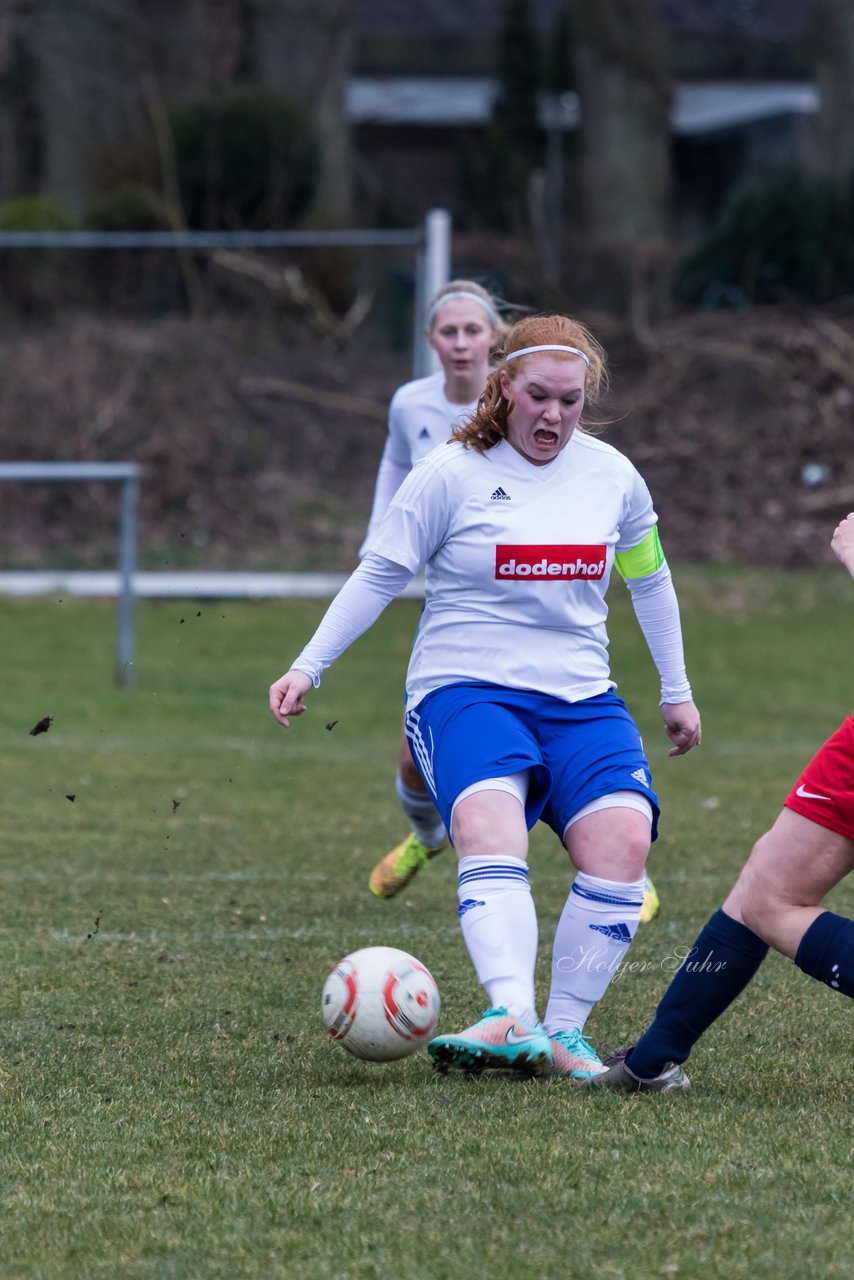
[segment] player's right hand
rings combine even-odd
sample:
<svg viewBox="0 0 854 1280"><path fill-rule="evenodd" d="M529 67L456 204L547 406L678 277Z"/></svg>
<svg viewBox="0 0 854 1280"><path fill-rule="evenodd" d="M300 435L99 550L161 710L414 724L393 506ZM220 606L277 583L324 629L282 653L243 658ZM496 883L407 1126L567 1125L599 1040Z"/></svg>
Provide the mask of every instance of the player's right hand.
<svg viewBox="0 0 854 1280"><path fill-rule="evenodd" d="M312 686L311 677L296 669L291 669L270 686L269 695L270 710L276 720L285 727L289 727L289 716L300 716L305 710L304 695Z"/></svg>
<svg viewBox="0 0 854 1280"><path fill-rule="evenodd" d="M854 577L854 512L851 512L842 520L833 533L831 544L831 548L836 556L846 567Z"/></svg>

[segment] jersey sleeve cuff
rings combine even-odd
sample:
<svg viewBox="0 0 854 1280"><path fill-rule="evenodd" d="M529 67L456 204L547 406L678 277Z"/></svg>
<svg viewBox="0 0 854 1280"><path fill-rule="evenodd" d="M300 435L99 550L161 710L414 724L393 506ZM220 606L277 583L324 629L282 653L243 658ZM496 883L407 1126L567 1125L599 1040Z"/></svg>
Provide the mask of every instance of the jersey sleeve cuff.
<svg viewBox="0 0 854 1280"><path fill-rule="evenodd" d="M693 700L692 690L690 685L687 681L677 686L670 686L666 687L662 685L660 702L659 705L674 705L689 702Z"/></svg>
<svg viewBox="0 0 854 1280"><path fill-rule="evenodd" d="M304 674L308 675L312 682L314 688L320 688L322 669L317 664L299 657L292 665L292 669L299 670Z"/></svg>

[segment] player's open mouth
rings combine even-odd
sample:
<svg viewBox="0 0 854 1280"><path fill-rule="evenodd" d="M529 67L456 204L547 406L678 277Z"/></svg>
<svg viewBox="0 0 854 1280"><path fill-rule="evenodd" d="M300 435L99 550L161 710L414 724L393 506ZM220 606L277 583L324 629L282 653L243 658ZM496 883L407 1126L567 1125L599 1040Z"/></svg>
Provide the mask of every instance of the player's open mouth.
<svg viewBox="0 0 854 1280"><path fill-rule="evenodd" d="M557 443L558 437L556 432L543 429L537 429L534 434L534 438L537 443L548 446Z"/></svg>

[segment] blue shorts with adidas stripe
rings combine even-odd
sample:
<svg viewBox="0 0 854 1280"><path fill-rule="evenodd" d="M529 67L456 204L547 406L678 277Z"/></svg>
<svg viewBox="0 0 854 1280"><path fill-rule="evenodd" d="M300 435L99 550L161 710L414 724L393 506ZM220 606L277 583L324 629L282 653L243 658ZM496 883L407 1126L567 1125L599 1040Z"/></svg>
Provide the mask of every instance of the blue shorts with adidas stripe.
<svg viewBox="0 0 854 1280"><path fill-rule="evenodd" d="M540 692L504 688L486 683L457 683L432 692L406 715L406 734L415 760L448 830L455 798L472 783L531 769L525 819L529 830L542 818L562 839L567 822L592 800L619 790L635 791L647 797L653 811L652 840L656 839L660 808L638 730L623 700L611 691L573 704Z"/></svg>

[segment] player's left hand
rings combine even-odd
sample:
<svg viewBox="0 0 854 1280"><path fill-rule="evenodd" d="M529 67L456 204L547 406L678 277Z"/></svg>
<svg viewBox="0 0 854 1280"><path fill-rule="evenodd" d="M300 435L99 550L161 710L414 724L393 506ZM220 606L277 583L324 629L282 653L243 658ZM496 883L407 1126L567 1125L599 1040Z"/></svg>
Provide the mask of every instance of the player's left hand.
<svg viewBox="0 0 854 1280"><path fill-rule="evenodd" d="M668 754L672 757L685 754L694 747L700 745L702 738L701 724L699 711L692 700L678 704L661 704L661 710L667 735L674 744Z"/></svg>

